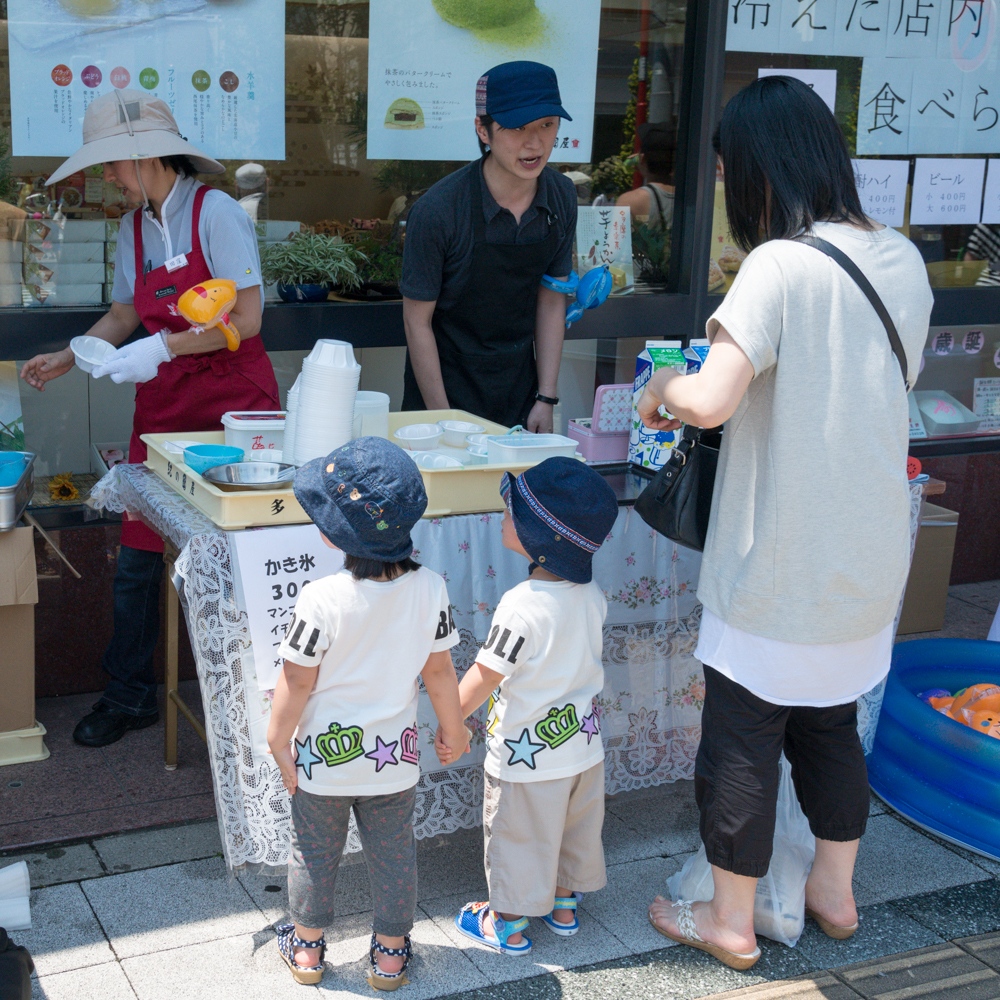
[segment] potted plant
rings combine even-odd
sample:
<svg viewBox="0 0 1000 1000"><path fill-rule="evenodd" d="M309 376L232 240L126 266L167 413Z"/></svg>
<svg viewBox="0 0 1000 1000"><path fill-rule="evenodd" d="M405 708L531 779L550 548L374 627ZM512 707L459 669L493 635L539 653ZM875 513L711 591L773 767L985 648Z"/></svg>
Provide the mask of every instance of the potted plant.
<svg viewBox="0 0 1000 1000"><path fill-rule="evenodd" d="M277 282L279 296L286 302L324 301L332 288L354 290L362 285L358 267L367 260L357 248L334 237L318 234L300 233L294 235L288 240L263 246L261 252L261 267L263 280L268 284Z"/></svg>

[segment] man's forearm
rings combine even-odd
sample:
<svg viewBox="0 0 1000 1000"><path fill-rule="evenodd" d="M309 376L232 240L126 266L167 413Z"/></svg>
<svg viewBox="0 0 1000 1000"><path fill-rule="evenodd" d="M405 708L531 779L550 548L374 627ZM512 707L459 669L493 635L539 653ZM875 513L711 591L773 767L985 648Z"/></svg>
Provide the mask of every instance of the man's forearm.
<svg viewBox="0 0 1000 1000"><path fill-rule="evenodd" d="M539 391L543 396L558 397L558 378L565 331L566 300L564 295L542 288L539 292L536 320L535 349Z"/></svg>
<svg viewBox="0 0 1000 1000"><path fill-rule="evenodd" d="M439 353L432 327L420 324L404 323L411 363L416 380L427 409L448 409L449 405L441 368Z"/></svg>

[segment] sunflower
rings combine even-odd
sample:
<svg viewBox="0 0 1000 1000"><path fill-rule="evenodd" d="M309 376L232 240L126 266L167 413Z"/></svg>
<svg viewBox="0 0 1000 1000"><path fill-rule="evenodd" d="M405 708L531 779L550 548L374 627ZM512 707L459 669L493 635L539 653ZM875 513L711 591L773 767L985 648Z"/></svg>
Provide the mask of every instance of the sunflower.
<svg viewBox="0 0 1000 1000"><path fill-rule="evenodd" d="M72 481L72 473L67 472L53 476L48 485L51 499L56 500L73 500L78 499L79 495L78 491Z"/></svg>

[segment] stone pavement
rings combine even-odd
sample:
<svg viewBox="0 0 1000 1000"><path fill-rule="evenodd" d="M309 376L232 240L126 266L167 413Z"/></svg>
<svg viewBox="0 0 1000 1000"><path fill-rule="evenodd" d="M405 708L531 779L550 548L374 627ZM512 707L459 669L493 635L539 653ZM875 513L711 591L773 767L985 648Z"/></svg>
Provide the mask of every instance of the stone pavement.
<svg viewBox="0 0 1000 1000"><path fill-rule="evenodd" d="M582 900L580 934L570 939L555 938L538 920L532 924L533 952L522 960L497 955L458 936L451 921L461 903L485 896L481 830L465 831L419 843L419 907L413 937L416 954L403 1000L464 996L476 1000L649 996L684 1000L738 990L739 997L854 1000L858 997L983 1000L1000 998L1000 863L939 842L909 825L873 799L869 829L861 844L855 884L862 925L850 942L832 942L810 922L794 950L761 939L763 957L749 972L733 972L702 953L666 943L647 923L646 904L699 843L692 782L680 783L609 800L605 830L609 885ZM364 980L370 901L365 867L355 855L342 868L337 890L338 919L328 931L327 972L319 988L296 985L277 953L272 925L286 915L285 879L279 872L226 870L214 821L96 838L72 845L0 857L0 865L24 856L31 873L33 930L11 935L31 950L38 968L32 1000L277 1000L307 996L311 990L340 997L374 995Z"/></svg>

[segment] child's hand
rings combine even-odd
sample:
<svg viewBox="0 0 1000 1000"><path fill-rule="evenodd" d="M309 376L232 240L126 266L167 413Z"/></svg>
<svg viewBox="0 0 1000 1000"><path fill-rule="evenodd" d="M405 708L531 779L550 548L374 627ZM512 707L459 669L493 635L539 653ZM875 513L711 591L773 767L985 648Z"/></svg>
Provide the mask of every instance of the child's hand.
<svg viewBox="0 0 1000 1000"><path fill-rule="evenodd" d="M447 733L440 724L435 735L435 751L442 765L446 765L458 760L463 754L470 751L471 747L470 740L473 733L464 725L460 733Z"/></svg>
<svg viewBox="0 0 1000 1000"><path fill-rule="evenodd" d="M294 795L297 785L296 757L291 744L286 744L277 748L272 747L271 752L274 759L280 770L284 786L290 795Z"/></svg>

